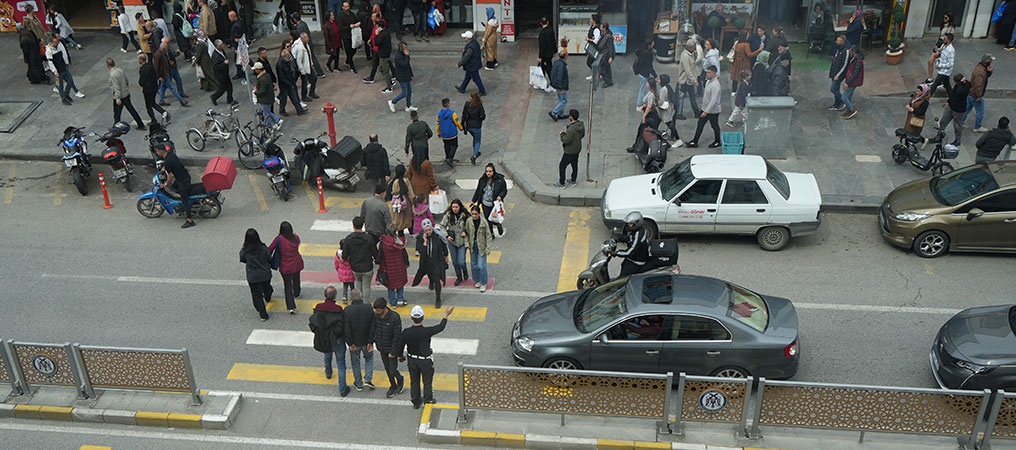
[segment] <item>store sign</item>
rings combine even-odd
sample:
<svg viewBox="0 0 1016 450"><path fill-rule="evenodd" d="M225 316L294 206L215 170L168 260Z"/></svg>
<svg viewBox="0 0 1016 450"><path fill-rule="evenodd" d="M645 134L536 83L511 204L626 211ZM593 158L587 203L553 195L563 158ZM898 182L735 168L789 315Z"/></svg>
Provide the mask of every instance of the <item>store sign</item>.
<svg viewBox="0 0 1016 450"><path fill-rule="evenodd" d="M621 54L625 53L628 39L627 26L625 25L610 25L610 29L613 36L614 44L616 53Z"/></svg>
<svg viewBox="0 0 1016 450"><path fill-rule="evenodd" d="M501 16L502 36L509 42L515 42L514 4L514 0L501 0Z"/></svg>

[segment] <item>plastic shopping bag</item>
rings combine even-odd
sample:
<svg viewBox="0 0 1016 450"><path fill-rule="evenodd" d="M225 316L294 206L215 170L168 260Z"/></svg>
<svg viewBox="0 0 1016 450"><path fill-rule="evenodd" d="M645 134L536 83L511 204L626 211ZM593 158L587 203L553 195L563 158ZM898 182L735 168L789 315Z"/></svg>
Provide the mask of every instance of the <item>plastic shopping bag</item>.
<svg viewBox="0 0 1016 450"><path fill-rule="evenodd" d="M546 89L548 85L546 78L541 68L537 66L529 66L529 81L532 86L536 89Z"/></svg>
<svg viewBox="0 0 1016 450"><path fill-rule="evenodd" d="M353 27L351 30L351 44L353 49L360 48L363 44L363 38L362 33L360 27Z"/></svg>
<svg viewBox="0 0 1016 450"><path fill-rule="evenodd" d="M504 214L504 205L502 201L496 200L494 203L492 208L488 217L488 221L492 223L499 224L503 224L505 219Z"/></svg>
<svg viewBox="0 0 1016 450"><path fill-rule="evenodd" d="M432 214L436 215L444 213L448 207L448 200L446 191L442 190L437 190L430 193L429 198L429 209Z"/></svg>
<svg viewBox="0 0 1016 450"><path fill-rule="evenodd" d="M442 23L446 20L443 15L436 7L431 7L428 13L427 18L427 22L431 29L435 29Z"/></svg>
<svg viewBox="0 0 1016 450"><path fill-rule="evenodd" d="M999 21L1004 13L1007 7L1008 2L1002 2L996 9L993 14L991 18L992 23Z"/></svg>

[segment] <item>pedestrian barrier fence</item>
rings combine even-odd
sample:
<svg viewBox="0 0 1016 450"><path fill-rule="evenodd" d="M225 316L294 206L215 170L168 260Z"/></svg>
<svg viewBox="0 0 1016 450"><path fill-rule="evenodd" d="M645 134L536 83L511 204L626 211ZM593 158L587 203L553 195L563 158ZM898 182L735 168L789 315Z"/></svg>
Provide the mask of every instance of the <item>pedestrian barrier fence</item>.
<svg viewBox="0 0 1016 450"><path fill-rule="evenodd" d="M983 439L978 448L985 449L990 448L990 439L994 437L1012 439L1016 439L1016 393L1009 393L999 390L996 394L987 422L987 426L985 430Z"/></svg>
<svg viewBox="0 0 1016 450"><path fill-rule="evenodd" d="M738 379L734 378L707 377L703 376L691 376L681 373L679 377L677 391L677 405L675 433L683 434L683 422L702 422L739 424L739 429L743 430L747 419L746 406L750 404L751 396L752 377Z"/></svg>
<svg viewBox="0 0 1016 450"><path fill-rule="evenodd" d="M458 365L459 393L458 421L465 422L468 410L497 410L562 414L562 423L565 415L589 415L657 419L659 427L668 427L670 419L668 406L673 378L673 374L643 374L614 372L494 366L465 365L461 361Z"/></svg>
<svg viewBox="0 0 1016 450"><path fill-rule="evenodd" d="M70 343L55 344L24 343L7 340L0 345L0 380L11 384L15 395L32 395L32 386L68 386L77 389L79 398L96 398L95 388L185 392L191 394L194 406L202 403L196 386L187 349L157 349L91 346Z"/></svg>

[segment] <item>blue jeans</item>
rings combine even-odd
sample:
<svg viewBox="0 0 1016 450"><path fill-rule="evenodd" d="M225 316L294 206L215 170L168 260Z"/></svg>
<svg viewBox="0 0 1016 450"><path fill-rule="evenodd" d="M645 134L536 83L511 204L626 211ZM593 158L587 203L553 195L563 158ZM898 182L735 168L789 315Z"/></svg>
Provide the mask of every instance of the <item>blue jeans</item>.
<svg viewBox="0 0 1016 450"><path fill-rule="evenodd" d="M486 92L478 71L466 71L463 81L459 87L459 90L465 90L470 80L474 82L478 88L479 94L484 95L486 94Z"/></svg>
<svg viewBox="0 0 1016 450"><path fill-rule="evenodd" d="M342 11L341 6L344 0L328 0L328 11L334 13L337 21L340 16ZM325 15L327 20L327 13L326 15Z"/></svg>
<svg viewBox="0 0 1016 450"><path fill-rule="evenodd" d="M974 129L981 128L984 115L984 107L983 96L980 102L973 97L968 95L967 100L966 112L964 114L961 123L965 123L967 116L971 110L975 110L975 122Z"/></svg>
<svg viewBox="0 0 1016 450"><path fill-rule="evenodd" d="M472 246L470 254L473 276L473 280L480 283L482 285L486 285L488 281L487 264L487 255L480 255L478 249L478 245L474 242Z"/></svg>
<svg viewBox="0 0 1016 450"><path fill-rule="evenodd" d="M478 155L481 142L482 132L480 128L468 128L469 133L473 139L473 152L472 154L474 157Z"/></svg>
<svg viewBox="0 0 1016 450"><path fill-rule="evenodd" d="M455 272L457 277L464 280L469 278L467 265L466 262L466 252L467 248L465 245L457 246L449 243L449 252Z"/></svg>
<svg viewBox="0 0 1016 450"><path fill-rule="evenodd" d="M397 305L397 301L403 302L405 301L404 292L404 287L396 289L388 289L387 292L388 292L389 304L391 308L395 308Z"/></svg>
<svg viewBox="0 0 1016 450"><path fill-rule="evenodd" d="M80 45L80 44L73 39L72 36L62 36L62 39L64 43L68 43L76 47Z"/></svg>
<svg viewBox="0 0 1016 450"><path fill-rule="evenodd" d="M166 87L167 89L167 86L181 104L184 101L180 95L185 93L182 84L182 79L178 70L174 65L170 70L168 77L160 84L159 91L159 101L160 103L164 101ZM173 83L175 83L175 90L173 84Z"/></svg>
<svg viewBox="0 0 1016 450"><path fill-rule="evenodd" d="M843 104L842 93L841 95L840 85L842 84L842 80L830 79L831 83L830 90L834 97L834 106L839 106Z"/></svg>
<svg viewBox="0 0 1016 450"><path fill-rule="evenodd" d="M1012 46L1016 45L1016 28L1014 28L1009 41L1009 47L1014 47Z"/></svg>
<svg viewBox="0 0 1016 450"><path fill-rule="evenodd" d="M399 103L397 102L403 98L407 99L406 100L406 106L408 107L412 106L411 100L412 92L412 82L403 82L399 81L399 83L401 90L400 94L392 100L392 104Z"/></svg>
<svg viewBox="0 0 1016 450"><path fill-rule="evenodd" d="M58 83L58 91L62 100L70 101L70 94L71 90L77 91L73 78L68 69L63 71L59 72Z"/></svg>
<svg viewBox="0 0 1016 450"><path fill-rule="evenodd" d="M636 106L641 106L642 102L645 97L646 92L648 87L647 82L648 78L638 74L640 86L638 96L636 100Z"/></svg>
<svg viewBox="0 0 1016 450"><path fill-rule="evenodd" d="M363 387L363 381L372 382L374 369L373 362L373 351L368 352L366 346L359 347L354 351L350 349L350 364L352 369L354 381L353 386ZM365 365L361 379L360 358L362 354Z"/></svg>
<svg viewBox="0 0 1016 450"><path fill-rule="evenodd" d="M564 109L568 102L568 96L567 91L559 90L558 92L557 90L558 102L557 106L550 113L556 116L564 116Z"/></svg>
<svg viewBox="0 0 1016 450"><path fill-rule="evenodd" d="M857 86L848 86L843 92L841 96L842 102L846 107L846 112L852 112L856 110L852 101L852 96Z"/></svg>
<svg viewBox="0 0 1016 450"><path fill-rule="evenodd" d="M274 113L272 111L273 104L259 104L260 107L265 118L265 124L268 126L272 126L280 120L278 116Z"/></svg>
<svg viewBox="0 0 1016 450"><path fill-rule="evenodd" d="M346 383L346 346L343 338L337 338L333 345L332 352L324 353L324 367L326 375L330 377L333 372L331 363L333 355L336 361L336 366L338 378L338 384L340 392L348 391L348 387Z"/></svg>

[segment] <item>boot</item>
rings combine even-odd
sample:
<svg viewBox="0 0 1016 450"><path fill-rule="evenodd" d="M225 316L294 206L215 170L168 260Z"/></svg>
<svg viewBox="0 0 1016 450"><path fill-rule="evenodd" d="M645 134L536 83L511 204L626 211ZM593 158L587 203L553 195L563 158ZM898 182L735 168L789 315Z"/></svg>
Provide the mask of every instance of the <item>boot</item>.
<svg viewBox="0 0 1016 450"><path fill-rule="evenodd" d="M435 301L435 308L436 308L440 309L442 304L441 305L441 300L439 296L438 296Z"/></svg>

